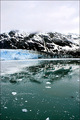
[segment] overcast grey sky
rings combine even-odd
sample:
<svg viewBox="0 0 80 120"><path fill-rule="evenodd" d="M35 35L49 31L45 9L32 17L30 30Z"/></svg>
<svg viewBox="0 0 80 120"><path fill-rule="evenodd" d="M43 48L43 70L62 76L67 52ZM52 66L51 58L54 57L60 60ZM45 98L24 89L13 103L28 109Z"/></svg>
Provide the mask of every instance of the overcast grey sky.
<svg viewBox="0 0 80 120"><path fill-rule="evenodd" d="M2 1L1 4L1 32L9 32L11 30L19 30L27 32L38 32L36 31L45 32L53 32L68 33L79 33L79 1L75 1L77 0L73 1Z"/></svg>

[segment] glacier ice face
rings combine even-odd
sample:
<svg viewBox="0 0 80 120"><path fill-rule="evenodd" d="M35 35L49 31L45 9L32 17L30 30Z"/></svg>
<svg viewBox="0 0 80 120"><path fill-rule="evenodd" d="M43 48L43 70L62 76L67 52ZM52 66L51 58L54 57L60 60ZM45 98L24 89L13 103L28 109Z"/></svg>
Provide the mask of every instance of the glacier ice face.
<svg viewBox="0 0 80 120"><path fill-rule="evenodd" d="M11 50L5 49L7 50L0 50L1 54L1 60L21 60L32 59L36 59L41 56L41 55L34 53L32 53L27 50Z"/></svg>

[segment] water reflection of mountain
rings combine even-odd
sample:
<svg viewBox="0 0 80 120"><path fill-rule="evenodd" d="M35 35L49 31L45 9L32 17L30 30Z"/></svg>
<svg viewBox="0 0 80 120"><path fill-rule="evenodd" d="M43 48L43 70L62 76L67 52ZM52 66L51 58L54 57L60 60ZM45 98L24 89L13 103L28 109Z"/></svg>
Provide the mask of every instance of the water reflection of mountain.
<svg viewBox="0 0 80 120"><path fill-rule="evenodd" d="M21 83L21 82L25 83L28 82L32 82L40 84L43 82L48 82L46 81L51 82L58 80L61 80L59 79L66 77L64 76L71 74L69 73L73 72L73 66L76 65L80 64L80 62L78 61L41 61L38 65L34 66L31 66L23 68L22 71L21 71L17 73L11 74L7 74L3 76L1 76L1 80L4 82L17 83Z"/></svg>

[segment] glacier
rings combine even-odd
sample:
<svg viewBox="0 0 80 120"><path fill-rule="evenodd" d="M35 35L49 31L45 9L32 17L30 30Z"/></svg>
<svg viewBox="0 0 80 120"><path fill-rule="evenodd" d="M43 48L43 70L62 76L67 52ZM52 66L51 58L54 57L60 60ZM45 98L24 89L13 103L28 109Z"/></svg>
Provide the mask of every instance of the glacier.
<svg viewBox="0 0 80 120"><path fill-rule="evenodd" d="M20 60L33 59L39 59L37 58L42 57L42 55L37 54L33 52L32 53L27 50L19 50L21 49L16 50L12 49L14 50L8 49L2 49L1 51L0 49L1 56L0 54L1 58L0 56L1 61L6 60Z"/></svg>

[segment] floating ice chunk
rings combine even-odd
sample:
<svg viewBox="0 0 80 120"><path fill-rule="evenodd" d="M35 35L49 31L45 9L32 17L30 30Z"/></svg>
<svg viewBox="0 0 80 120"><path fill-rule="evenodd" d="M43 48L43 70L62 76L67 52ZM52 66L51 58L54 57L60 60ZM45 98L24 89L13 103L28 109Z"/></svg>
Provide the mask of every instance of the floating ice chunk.
<svg viewBox="0 0 80 120"><path fill-rule="evenodd" d="M45 88L52 88L49 86L45 86Z"/></svg>
<svg viewBox="0 0 80 120"><path fill-rule="evenodd" d="M56 77L59 77L57 74Z"/></svg>
<svg viewBox="0 0 80 120"><path fill-rule="evenodd" d="M76 94L78 94L78 91L76 91Z"/></svg>
<svg viewBox="0 0 80 120"><path fill-rule="evenodd" d="M64 111L64 113L67 113L67 111Z"/></svg>
<svg viewBox="0 0 80 120"><path fill-rule="evenodd" d="M17 81L22 81L22 79L18 79Z"/></svg>
<svg viewBox="0 0 80 120"><path fill-rule="evenodd" d="M46 82L46 84L51 84L51 82Z"/></svg>
<svg viewBox="0 0 80 120"><path fill-rule="evenodd" d="M4 109L7 109L7 107L4 107Z"/></svg>
<svg viewBox="0 0 80 120"><path fill-rule="evenodd" d="M51 120L48 118L50 117L46 118L46 120Z"/></svg>
<svg viewBox="0 0 80 120"><path fill-rule="evenodd" d="M73 114L72 117L75 117Z"/></svg>
<svg viewBox="0 0 80 120"><path fill-rule="evenodd" d="M22 112L27 112L29 110L25 109L22 109Z"/></svg>
<svg viewBox="0 0 80 120"><path fill-rule="evenodd" d="M15 100L18 100L16 97Z"/></svg>
<svg viewBox="0 0 80 120"><path fill-rule="evenodd" d="M12 95L16 95L17 93L16 92L12 92Z"/></svg>

